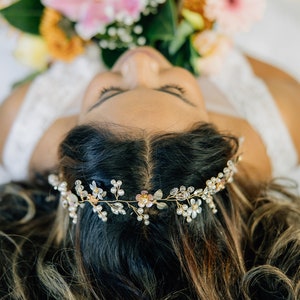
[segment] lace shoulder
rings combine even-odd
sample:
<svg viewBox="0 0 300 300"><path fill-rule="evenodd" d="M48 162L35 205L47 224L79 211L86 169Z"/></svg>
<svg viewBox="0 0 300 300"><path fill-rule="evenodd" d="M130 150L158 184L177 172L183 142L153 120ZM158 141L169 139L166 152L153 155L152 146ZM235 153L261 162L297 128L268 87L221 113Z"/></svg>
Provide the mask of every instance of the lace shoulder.
<svg viewBox="0 0 300 300"><path fill-rule="evenodd" d="M57 62L46 72L35 79L25 97L24 101L10 132L4 148L2 172L2 177L6 182L8 177L11 180L26 180L28 177L28 166L33 152L37 143L44 133L55 120L63 116L70 115L78 113L84 92L89 82L96 73L105 68L100 63L99 54L96 49L90 48L86 55L81 56L71 63L67 63ZM4 171L7 173L5 176Z"/></svg>
<svg viewBox="0 0 300 300"><path fill-rule="evenodd" d="M225 94L228 100L242 118L248 121L251 125L260 135L266 147L268 155L270 159L274 176L282 176L287 174L292 168L296 166L298 162L298 158L296 150L288 130L285 125L273 98L264 82L254 75L250 65L244 56L235 49L226 61L221 73L210 78L215 85Z"/></svg>

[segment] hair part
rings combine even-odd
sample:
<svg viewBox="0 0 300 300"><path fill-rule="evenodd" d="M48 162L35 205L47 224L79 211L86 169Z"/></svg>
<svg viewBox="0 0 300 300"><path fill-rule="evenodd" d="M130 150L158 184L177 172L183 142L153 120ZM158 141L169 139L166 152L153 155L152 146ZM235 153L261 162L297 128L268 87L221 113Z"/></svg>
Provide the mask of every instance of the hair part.
<svg viewBox="0 0 300 300"><path fill-rule="evenodd" d="M7 235L1 237L3 267L7 271L1 280L6 284L9 299L43 298L54 299L238 299L260 299L264 297L275 299L297 299L299 295L300 227L298 219L300 211L299 199L275 185L265 186L247 181L237 174L236 180L213 197L219 212L215 215L205 205L201 214L190 224L176 214L174 206L151 215L152 222L146 227L129 215L112 217L104 224L88 205L80 211L77 226L68 222L68 213L55 206L50 213L38 216L26 221L30 229L34 223L36 231L23 230L20 238L7 236L8 227L4 227ZM142 133L136 136L93 126L80 126L71 131L61 145L60 152L61 160L59 170L70 187L74 186L75 180L80 179L85 187L94 180L105 190L109 189L111 179L122 180L128 199L133 199L143 188L151 192L161 188L166 195L172 188L182 185L203 188L207 179L217 175L237 152L238 148L237 138L220 133L210 124L198 124L187 132L162 134L149 136ZM32 192L30 196L38 211L37 193ZM18 249L13 259L6 253L13 248ZM4 211L2 204L12 196L2 196L0 212ZM18 233L21 227L16 223L10 230ZM50 192L46 191L41 193L43 200ZM6 268L14 263L16 268ZM8 238L13 238L12 244Z"/></svg>

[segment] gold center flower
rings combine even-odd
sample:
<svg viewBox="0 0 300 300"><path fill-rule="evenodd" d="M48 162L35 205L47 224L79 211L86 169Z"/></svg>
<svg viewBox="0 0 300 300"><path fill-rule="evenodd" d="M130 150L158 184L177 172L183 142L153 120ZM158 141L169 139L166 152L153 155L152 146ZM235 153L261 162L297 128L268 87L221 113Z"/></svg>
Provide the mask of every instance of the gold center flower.
<svg viewBox="0 0 300 300"><path fill-rule="evenodd" d="M80 54L84 52L84 41L77 35L73 31L69 30L62 30L61 28L64 24L64 19L60 13L50 8L46 8L43 14L40 26L40 33L44 38L47 44L50 53L54 58L66 61L70 61ZM68 34L67 36L66 31Z"/></svg>

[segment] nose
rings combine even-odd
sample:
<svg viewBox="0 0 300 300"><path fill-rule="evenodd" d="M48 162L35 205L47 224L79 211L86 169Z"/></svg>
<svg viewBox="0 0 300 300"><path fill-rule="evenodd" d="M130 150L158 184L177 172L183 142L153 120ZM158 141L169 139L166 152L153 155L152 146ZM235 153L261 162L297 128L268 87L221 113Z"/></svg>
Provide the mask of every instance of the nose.
<svg viewBox="0 0 300 300"><path fill-rule="evenodd" d="M136 52L138 53L134 53L129 57L121 64L120 69L122 76L126 84L130 88L135 88L140 86L147 87L151 87L156 85L158 79L160 67L158 62L154 59L149 56L145 53L141 52Z"/></svg>
<svg viewBox="0 0 300 300"><path fill-rule="evenodd" d="M147 87L153 87L158 85L159 77L161 71L169 65L165 59L151 50L142 48L138 49L132 50L127 53L118 61L114 67L114 71L117 71L121 73L124 83L130 88L135 88L140 86Z"/></svg>

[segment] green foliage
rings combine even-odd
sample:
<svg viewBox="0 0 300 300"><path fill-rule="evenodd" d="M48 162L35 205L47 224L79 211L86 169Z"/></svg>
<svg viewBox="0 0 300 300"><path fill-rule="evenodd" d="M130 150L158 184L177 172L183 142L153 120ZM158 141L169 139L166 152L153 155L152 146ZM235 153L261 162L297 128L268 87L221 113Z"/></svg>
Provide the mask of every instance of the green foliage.
<svg viewBox="0 0 300 300"><path fill-rule="evenodd" d="M184 20L182 20L178 26L178 14L175 0L167 0L159 10L157 14L151 14L142 18L139 24L143 27L143 36L145 36L147 40L146 44L155 48L159 51L174 65L183 67L195 74L197 74L197 70L194 66L195 58L199 57L199 55L193 47L189 36L195 31L191 24ZM109 68L112 67L121 54L122 54L128 49L124 48L114 50L102 49L102 58L104 62Z"/></svg>
<svg viewBox="0 0 300 300"><path fill-rule="evenodd" d="M101 49L101 51L102 59L105 64L108 68L111 68L117 60L127 49L125 48L120 48L113 50L114 51L107 49Z"/></svg>
<svg viewBox="0 0 300 300"><path fill-rule="evenodd" d="M172 55L174 55L182 46L187 40L188 36L192 34L194 30L192 26L188 22L183 20L179 25L177 29L176 34L174 38L171 42L169 48L169 53Z"/></svg>
<svg viewBox="0 0 300 300"><path fill-rule="evenodd" d="M152 14L143 17L141 21L137 24L141 25L143 29L143 36L145 36L147 40L147 45L152 46L158 49L159 44L172 41L174 39L176 32L177 14L175 5L174 0L167 0L158 11L158 14ZM114 50L102 49L102 58L105 63L110 69L116 61L128 48L118 48Z"/></svg>
<svg viewBox="0 0 300 300"><path fill-rule="evenodd" d="M167 0L160 9L157 14L153 14L148 17L143 18L143 22L141 24L144 29L143 33L147 38L147 42L151 45L158 41L171 41L174 37L176 32L177 18L176 8L174 0Z"/></svg>
<svg viewBox="0 0 300 300"><path fill-rule="evenodd" d="M195 66L195 58L199 57L199 55L194 48L191 42L190 36L194 31L194 29L190 23L184 20L179 21L178 18L177 5L175 0L167 0L164 5L157 14L151 16L148 21L146 17L142 25L144 28L144 34L148 37L147 44L152 46L162 53L173 65L180 66L190 71L195 74L197 74L197 70Z"/></svg>
<svg viewBox="0 0 300 300"><path fill-rule="evenodd" d="M40 21L44 6L41 4L40 0L21 0L4 9L0 10L0 14L14 27L20 29L21 31L37 35L39 34L39 27Z"/></svg>

